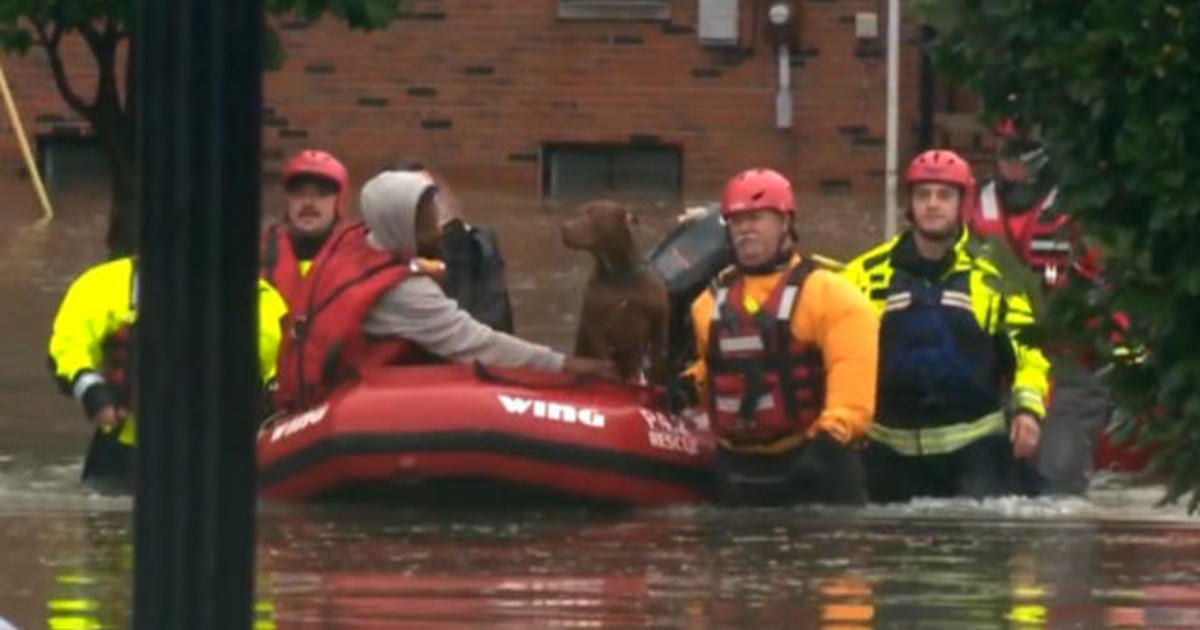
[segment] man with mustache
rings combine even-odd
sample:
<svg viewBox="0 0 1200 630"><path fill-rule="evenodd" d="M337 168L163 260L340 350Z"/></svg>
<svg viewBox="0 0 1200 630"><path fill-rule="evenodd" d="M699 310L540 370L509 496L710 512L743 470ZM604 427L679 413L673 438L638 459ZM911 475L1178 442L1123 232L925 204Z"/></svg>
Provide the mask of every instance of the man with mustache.
<svg viewBox="0 0 1200 630"><path fill-rule="evenodd" d="M963 222L975 198L975 185L969 164L953 151L933 150L918 155L906 170L911 228L849 263L843 273L868 296L882 316L880 327L877 415L864 456L872 501L905 501L918 496L967 496L975 498L1008 494L1017 491L1015 458L1029 458L1037 451L1049 365L1039 350L1019 342L1015 333L1034 321L1029 302L1024 294L1001 291L1002 279L994 264L978 256Z"/></svg>
<svg viewBox="0 0 1200 630"><path fill-rule="evenodd" d="M727 182L720 209L735 259L692 304L697 360L671 389L675 408L702 401L717 440L718 498L732 504L859 503L866 501L861 461L853 446L864 438L872 416L874 405L878 321L868 301L849 283L796 250L794 197L789 181L777 171L759 168L740 173Z"/></svg>
<svg viewBox="0 0 1200 630"><path fill-rule="evenodd" d="M314 404L339 385L371 366L448 361L528 368L617 379L616 370L611 361L569 356L496 330L475 319L444 293L438 281L445 267L438 259L442 236L438 221L440 214L437 185L423 173L386 170L368 181L359 193L363 222L350 224L336 232L314 262L313 271L302 280L297 295L299 307L290 311L284 321L284 337L279 354L276 405L285 409L300 409Z"/></svg>
<svg viewBox="0 0 1200 630"><path fill-rule="evenodd" d="M272 284L284 298L290 308L296 308L296 291L316 256L341 222L346 209L349 183L347 171L343 164L326 151L307 149L292 157L285 165L281 173L285 192L286 205L282 222L271 225L264 231L262 247L262 277Z"/></svg>

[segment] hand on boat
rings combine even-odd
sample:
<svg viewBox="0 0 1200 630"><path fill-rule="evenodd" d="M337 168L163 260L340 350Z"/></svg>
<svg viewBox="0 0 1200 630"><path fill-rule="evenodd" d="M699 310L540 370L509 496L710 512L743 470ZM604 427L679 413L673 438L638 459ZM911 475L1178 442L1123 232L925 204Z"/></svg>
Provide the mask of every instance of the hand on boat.
<svg viewBox="0 0 1200 630"><path fill-rule="evenodd" d="M1019 413L1013 417L1010 432L1010 438L1012 442L1014 456L1018 459L1032 457L1036 452L1040 438L1040 426L1037 420L1033 415L1026 413Z"/></svg>
<svg viewBox="0 0 1200 630"><path fill-rule="evenodd" d="M612 361L571 355L565 358L562 369L568 373L583 376L590 376L612 380L620 380L620 376L615 365Z"/></svg>
<svg viewBox="0 0 1200 630"><path fill-rule="evenodd" d="M100 429L103 433L108 433L118 429L126 414L124 410L119 409L113 405L105 405L93 415L91 419Z"/></svg>
<svg viewBox="0 0 1200 630"><path fill-rule="evenodd" d="M693 206L687 208L676 217L676 222L680 224L698 219L704 216L709 210L707 206Z"/></svg>
<svg viewBox="0 0 1200 630"><path fill-rule="evenodd" d="M699 397L698 390L694 378L689 375L678 375L671 378L668 382L665 389L665 405L671 413L679 413L686 409L698 406Z"/></svg>

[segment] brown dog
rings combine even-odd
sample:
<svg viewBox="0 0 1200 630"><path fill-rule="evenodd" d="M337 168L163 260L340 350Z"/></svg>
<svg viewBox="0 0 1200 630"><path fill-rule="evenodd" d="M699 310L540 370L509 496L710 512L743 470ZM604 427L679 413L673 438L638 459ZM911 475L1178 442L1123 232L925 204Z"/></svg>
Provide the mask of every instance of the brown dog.
<svg viewBox="0 0 1200 630"><path fill-rule="evenodd" d="M637 221L635 214L623 205L610 201L592 201L581 206L574 217L563 223L563 242L569 248L589 251L595 259L595 267L586 287L578 330L575 353L580 356L612 360L623 378L631 381L646 375L656 382L667 376L659 373L663 369L669 312L669 296L666 288L656 275L642 264L631 230Z"/></svg>

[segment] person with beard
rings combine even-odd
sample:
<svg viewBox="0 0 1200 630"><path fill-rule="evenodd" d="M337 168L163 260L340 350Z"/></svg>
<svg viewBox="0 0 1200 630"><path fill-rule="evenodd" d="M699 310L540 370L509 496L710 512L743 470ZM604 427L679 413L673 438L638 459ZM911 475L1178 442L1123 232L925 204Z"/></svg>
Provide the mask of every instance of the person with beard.
<svg viewBox="0 0 1200 630"><path fill-rule="evenodd" d="M869 303L851 284L796 250L794 197L789 181L778 172L758 167L733 176L724 189L720 209L735 259L691 305L697 359L669 388L672 408L704 405L715 437L718 499L730 504L863 503L866 499L861 461L854 446L865 437L874 406L878 320Z"/></svg>
<svg viewBox="0 0 1200 630"><path fill-rule="evenodd" d="M261 276L275 287L284 298L290 309L296 307L296 291L318 253L339 225L346 210L349 180L347 171L343 164L327 152L310 149L296 154L285 165L281 173L285 194L286 204L283 221L269 226L264 230L262 242L262 265Z"/></svg>
<svg viewBox="0 0 1200 630"><path fill-rule="evenodd" d="M337 230L319 254L297 290L297 303L303 306L289 312L284 320L284 338L279 354L277 408L296 410L311 405L368 366L431 363L442 361L520 367L616 379L618 374L611 361L572 357L493 329L475 319L444 293L438 281L445 268L438 259L442 240L436 184L423 173L386 170L369 180L360 193L360 209L364 220Z"/></svg>
<svg viewBox="0 0 1200 630"><path fill-rule="evenodd" d="M869 494L874 502L906 501L917 496L964 496L978 498L1017 492L1016 458L1028 458L1036 453L1044 410L1048 365L1041 352L1020 342L1015 333L1034 322L1030 304L1025 295L1001 293L1001 274L991 262L976 255L963 221L975 198L975 183L968 162L950 150L930 150L915 157L906 172L911 228L850 262L842 273L872 301L880 316L877 412L864 456Z"/></svg>
<svg viewBox="0 0 1200 630"><path fill-rule="evenodd" d="M1074 275L1086 282L1096 281L1100 272L1096 251L1086 249L1071 232L1070 216L1056 205L1058 193L1052 164L1046 147L1036 135L1019 129L1011 119L996 125L997 177L982 188L979 202L968 218L968 225L976 235L998 239L1040 276L1043 290L1052 291L1064 287ZM1093 372L1093 368L1063 350L1047 348L1053 358L1051 379L1053 386L1047 414L1048 420L1037 457L1029 466L1031 490L1044 494L1082 494L1087 488L1092 454L1111 415L1112 407L1108 390ZM1123 315L1115 317L1120 328Z"/></svg>

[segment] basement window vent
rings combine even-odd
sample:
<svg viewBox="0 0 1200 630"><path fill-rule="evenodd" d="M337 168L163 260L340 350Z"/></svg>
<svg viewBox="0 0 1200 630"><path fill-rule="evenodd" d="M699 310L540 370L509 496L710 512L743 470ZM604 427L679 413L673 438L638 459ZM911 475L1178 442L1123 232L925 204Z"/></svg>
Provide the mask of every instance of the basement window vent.
<svg viewBox="0 0 1200 630"><path fill-rule="evenodd" d="M606 145L586 144L546 144L542 148L543 192L550 197L572 199L604 196L643 199L676 199L681 195L682 179L682 152L680 148L668 146Z"/></svg>
<svg viewBox="0 0 1200 630"><path fill-rule="evenodd" d="M46 186L52 194L59 194L78 189L89 189L97 185L108 186L110 182L110 169L105 155L98 141L93 136L68 136L47 135L38 137L36 141L38 166Z"/></svg>
<svg viewBox="0 0 1200 630"><path fill-rule="evenodd" d="M569 19L614 19L637 20L665 20L670 18L670 0L558 0L558 17Z"/></svg>

